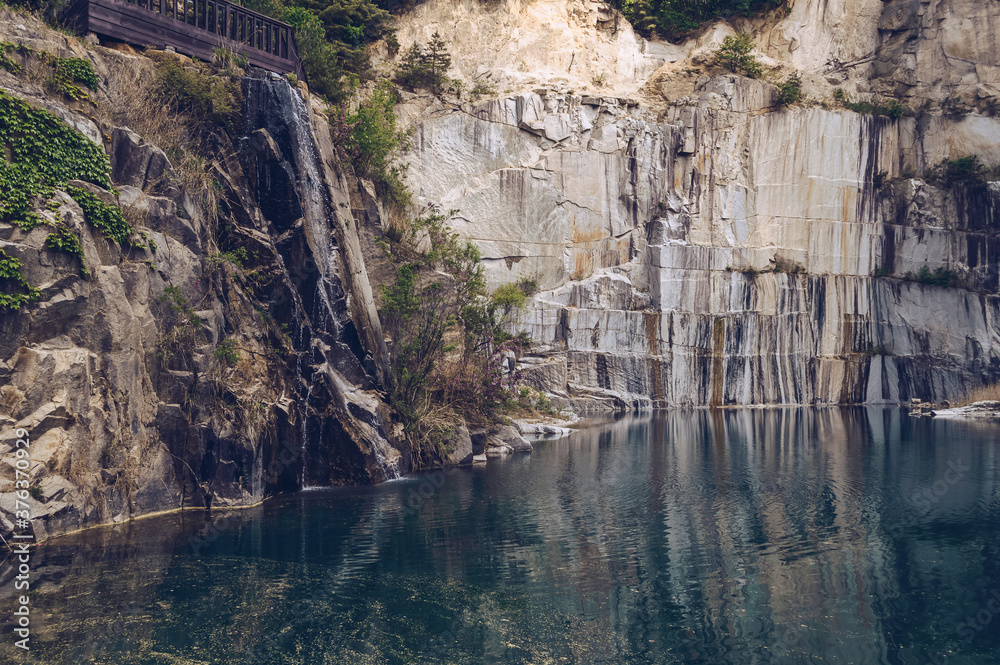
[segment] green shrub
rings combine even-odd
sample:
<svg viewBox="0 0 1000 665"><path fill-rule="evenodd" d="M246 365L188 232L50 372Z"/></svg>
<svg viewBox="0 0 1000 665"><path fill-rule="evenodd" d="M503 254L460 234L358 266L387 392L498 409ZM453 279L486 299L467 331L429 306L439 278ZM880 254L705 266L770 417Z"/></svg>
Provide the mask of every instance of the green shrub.
<svg viewBox="0 0 1000 665"><path fill-rule="evenodd" d="M482 96L490 96L496 94L495 88L487 83L481 82L477 82L475 86L470 90L470 94L475 102Z"/></svg>
<svg viewBox="0 0 1000 665"><path fill-rule="evenodd" d="M229 263L240 269L245 268L248 263L249 258L244 248L240 247L234 250L221 253L213 253L208 256L208 263L214 269L218 269L224 263Z"/></svg>
<svg viewBox="0 0 1000 665"><path fill-rule="evenodd" d="M405 205L409 200L409 193L403 181L405 169L392 163L399 153L407 148L411 132L399 128L395 112L396 96L389 81L383 81L375 89L369 98L360 104L356 111L338 124L336 116L331 117L331 131L338 133L335 128L344 125L341 136L334 138L335 143L339 142L343 153L351 157L355 171L360 176L372 179L383 198L398 205Z"/></svg>
<svg viewBox="0 0 1000 665"><path fill-rule="evenodd" d="M521 278L516 284L517 288L527 297L531 297L538 292L538 284L536 280L527 278Z"/></svg>
<svg viewBox="0 0 1000 665"><path fill-rule="evenodd" d="M777 86L777 91L776 99L779 105L788 105L797 102L801 99L801 76L797 73L788 77Z"/></svg>
<svg viewBox="0 0 1000 665"><path fill-rule="evenodd" d="M522 336L514 339L504 329L507 315L516 307L523 306L525 295L516 285L501 287L492 296L488 295L479 250L448 228L441 214L415 220L410 224L409 241L426 232L432 248L422 256L398 246L392 255L417 257L398 266L393 283L381 287L380 318L389 337L393 384L389 392L391 404L401 416L407 430L420 450L421 442L438 442L440 425L426 422L429 411L455 410L468 421L486 424L495 421L499 410L512 396L512 385L516 377L504 372L502 365L505 354L528 341ZM461 352L448 358L448 352L459 350L445 344L446 333L450 328L462 335Z"/></svg>
<svg viewBox="0 0 1000 665"><path fill-rule="evenodd" d="M95 91L98 86L98 79L92 68L91 61L81 58L61 58L57 57L53 58L54 70L52 78L53 87L67 98L74 100L90 100L89 93L79 86L81 84Z"/></svg>
<svg viewBox="0 0 1000 665"><path fill-rule="evenodd" d="M68 186L66 191L81 207L84 213L86 221L100 231L105 237L114 241L120 245L132 245L132 235L134 231L125 219L120 208L106 204L96 196L78 187Z"/></svg>
<svg viewBox="0 0 1000 665"><path fill-rule="evenodd" d="M775 262L774 273L800 274L804 274L806 271L802 265L796 262L778 258Z"/></svg>
<svg viewBox="0 0 1000 665"><path fill-rule="evenodd" d="M0 42L0 68L15 74L21 71L21 66L18 62L11 58L8 54L12 51L18 48L18 45L10 42Z"/></svg>
<svg viewBox="0 0 1000 665"><path fill-rule="evenodd" d="M752 16L788 4L786 0L612 0L612 4L621 11L639 33L647 37L661 35L672 41L676 41L689 35L707 22L720 17L743 16Z"/></svg>
<svg viewBox="0 0 1000 665"><path fill-rule="evenodd" d="M190 114L199 120L212 122L232 131L236 130L239 124L239 115L242 104L242 94L238 83L198 72L189 71L172 59L163 59L158 64L159 84L164 94L173 100L179 111Z"/></svg>
<svg viewBox="0 0 1000 665"><path fill-rule="evenodd" d="M515 284L506 284L497 288L491 296L492 305L506 313L524 308L526 300L526 294Z"/></svg>
<svg viewBox="0 0 1000 665"><path fill-rule="evenodd" d="M762 65L752 53L755 46L751 36L745 33L739 33L734 36L726 36L721 47L714 53L720 64L734 73L742 74L750 78L759 78L762 73Z"/></svg>
<svg viewBox="0 0 1000 665"><path fill-rule="evenodd" d="M327 40L323 23L316 14L302 7L289 7L278 12L278 17L293 26L300 56L312 91L335 103L341 103L346 100L348 92L342 80L344 76L343 55L338 48Z"/></svg>
<svg viewBox="0 0 1000 665"><path fill-rule="evenodd" d="M945 287L952 286L957 280L957 275L952 271L943 267L939 267L932 271L925 264L916 276L916 280L923 284L933 285Z"/></svg>
<svg viewBox="0 0 1000 665"><path fill-rule="evenodd" d="M236 347L234 339L220 341L213 351L213 355L217 361L228 366L232 366L238 363L241 357L239 350Z"/></svg>
<svg viewBox="0 0 1000 665"><path fill-rule="evenodd" d="M893 119L898 119L907 113L909 109L896 100L890 100L882 99L871 102L853 102L849 100L844 92L840 87L834 90L834 99L845 108L858 113L887 116Z"/></svg>
<svg viewBox="0 0 1000 665"><path fill-rule="evenodd" d="M245 4L249 8L290 24L295 30L296 43L311 90L335 104L345 103L360 81L368 80L373 76L367 46L386 35L391 49L393 36L388 27L393 9L414 4L409 0L402 2L355 0L248 0Z"/></svg>
<svg viewBox="0 0 1000 665"><path fill-rule="evenodd" d="M987 178L987 170L977 156L971 155L952 160L944 161L942 172L944 182L949 185L958 184L975 187L985 185Z"/></svg>

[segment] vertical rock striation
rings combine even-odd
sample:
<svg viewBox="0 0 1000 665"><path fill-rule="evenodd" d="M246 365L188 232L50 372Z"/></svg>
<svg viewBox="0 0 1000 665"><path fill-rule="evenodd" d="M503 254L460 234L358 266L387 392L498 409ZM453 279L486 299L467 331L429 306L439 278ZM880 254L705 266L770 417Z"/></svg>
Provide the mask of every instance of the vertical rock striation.
<svg viewBox="0 0 1000 665"><path fill-rule="evenodd" d="M542 288L519 325L531 333L538 355L523 367L532 383L585 409L688 405L855 403L950 398L969 387L1000 378L1000 345L997 288L997 184L936 186L908 175L927 166L938 137L926 138L924 118L892 118L817 107L778 108L772 85L731 75L700 79L693 94L658 113L634 100L542 91L454 109L434 107L420 117L410 163L410 182L423 201L459 211L453 226L481 247L493 285L529 278ZM950 287L919 276L948 269ZM984 136L996 130L996 121L984 119Z"/></svg>

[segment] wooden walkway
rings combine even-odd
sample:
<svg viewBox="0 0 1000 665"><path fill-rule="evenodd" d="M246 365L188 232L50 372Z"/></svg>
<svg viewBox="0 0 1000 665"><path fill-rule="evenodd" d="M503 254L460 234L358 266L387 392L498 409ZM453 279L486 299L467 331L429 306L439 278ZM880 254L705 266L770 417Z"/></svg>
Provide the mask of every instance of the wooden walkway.
<svg viewBox="0 0 1000 665"><path fill-rule="evenodd" d="M288 25L225 0L77 0L67 13L76 20L80 29L117 40L162 49L170 45L179 53L208 61L212 60L214 49L224 46L244 55L251 64L282 74L293 73L303 79L302 63L296 48L293 29Z"/></svg>

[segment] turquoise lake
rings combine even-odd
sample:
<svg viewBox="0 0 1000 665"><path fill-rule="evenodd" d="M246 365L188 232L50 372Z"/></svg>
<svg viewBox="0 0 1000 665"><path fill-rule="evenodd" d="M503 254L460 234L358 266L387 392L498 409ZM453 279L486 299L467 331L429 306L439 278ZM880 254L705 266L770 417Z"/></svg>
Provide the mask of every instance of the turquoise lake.
<svg viewBox="0 0 1000 665"><path fill-rule="evenodd" d="M1000 423L911 418L899 408L681 410L624 419L536 445L534 452L491 461L488 465L410 477L375 487L321 489L278 498L244 511L174 514L52 540L36 552L32 651L22 662L182 664L472 663L591 664L687 663L1000 664Z"/></svg>

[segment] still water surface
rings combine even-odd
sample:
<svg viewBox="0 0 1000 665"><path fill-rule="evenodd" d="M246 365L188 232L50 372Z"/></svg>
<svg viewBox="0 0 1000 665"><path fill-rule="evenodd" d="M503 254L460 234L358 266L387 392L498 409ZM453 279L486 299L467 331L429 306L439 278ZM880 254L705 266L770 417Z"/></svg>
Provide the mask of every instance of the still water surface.
<svg viewBox="0 0 1000 665"><path fill-rule="evenodd" d="M898 409L790 409L784 410L680 411L627 420L536 445L536 451L477 468L399 480L379 487L320 490L271 501L256 509L228 514L171 516L64 538L41 549L35 563L43 581L35 600L36 630L28 662L324 664L329 663L685 663L1000 664L1000 425L910 418Z"/></svg>

